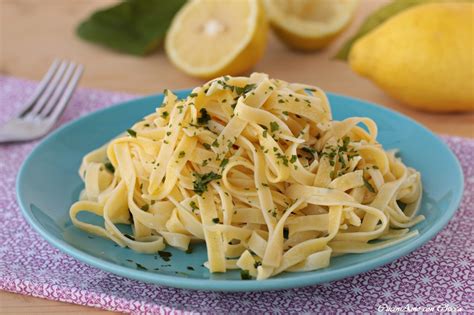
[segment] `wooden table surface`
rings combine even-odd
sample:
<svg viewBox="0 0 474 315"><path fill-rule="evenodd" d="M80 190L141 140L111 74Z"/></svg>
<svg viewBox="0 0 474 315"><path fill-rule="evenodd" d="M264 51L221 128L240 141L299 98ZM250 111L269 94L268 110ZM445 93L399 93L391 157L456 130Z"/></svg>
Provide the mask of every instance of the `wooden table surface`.
<svg viewBox="0 0 474 315"><path fill-rule="evenodd" d="M82 41L76 37L74 32L75 26L97 8L117 2L113 0L77 0L73 1L53 0L0 0L0 74L9 75L39 80L55 57L72 59L85 65L86 70L81 82L81 86L143 94L157 93L165 88L176 89L187 88L202 84L201 80L190 78L173 67L167 59L162 49L144 58L119 54ZM356 17L350 28L327 49L319 53L308 53L304 54L290 51L271 34L267 51L264 57L257 65L254 70L268 73L273 77L292 82L303 82L317 85L326 90L368 100L394 109L412 117L438 133L470 137L474 137L474 113L454 114L430 114L409 109L386 95L370 82L354 74L345 63L331 59L338 47L357 27L366 15L388 0L363 0ZM4 292L0 292L0 313L31 313L102 312L98 310Z"/></svg>

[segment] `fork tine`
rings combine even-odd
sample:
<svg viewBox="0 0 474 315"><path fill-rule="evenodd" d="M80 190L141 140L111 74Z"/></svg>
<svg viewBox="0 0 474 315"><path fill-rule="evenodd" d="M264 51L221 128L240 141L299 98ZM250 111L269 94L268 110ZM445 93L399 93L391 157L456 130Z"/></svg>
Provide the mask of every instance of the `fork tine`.
<svg viewBox="0 0 474 315"><path fill-rule="evenodd" d="M47 85L45 89L38 99L29 111L25 116L25 118L32 118L38 114L42 109L45 105L48 100L51 96L65 70L68 63L67 61L62 61L58 69L55 73L51 81Z"/></svg>
<svg viewBox="0 0 474 315"><path fill-rule="evenodd" d="M49 119L57 120L64 110L68 103L81 77L83 70L83 66L79 64L76 68L72 77L65 89L63 94L59 101L57 102L55 107L52 111L51 116L50 114Z"/></svg>
<svg viewBox="0 0 474 315"><path fill-rule="evenodd" d="M71 62L68 66L64 74L61 79L61 80L55 89L53 95L51 96L46 104L39 114L40 118L45 118L50 115L60 97L63 93L66 86L70 79L71 79L73 71L76 66L75 63Z"/></svg>
<svg viewBox="0 0 474 315"><path fill-rule="evenodd" d="M43 92L48 84L51 80L52 77L56 71L60 63L60 60L56 59L55 59L49 68L47 72L43 77L41 81L35 90L33 94L27 102L25 106L21 109L20 114L17 116L21 117L25 116L32 108L32 107Z"/></svg>

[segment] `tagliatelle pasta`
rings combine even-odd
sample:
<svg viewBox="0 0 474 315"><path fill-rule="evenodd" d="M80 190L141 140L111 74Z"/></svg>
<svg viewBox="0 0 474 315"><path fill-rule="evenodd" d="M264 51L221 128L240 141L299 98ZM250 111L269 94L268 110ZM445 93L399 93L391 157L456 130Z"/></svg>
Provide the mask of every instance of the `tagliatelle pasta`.
<svg viewBox="0 0 474 315"><path fill-rule="evenodd" d="M311 271L329 266L331 256L348 253L360 253L380 249L415 236L418 231L408 229L425 218L416 213L420 205L422 188L420 173L402 163L394 151L385 151L377 141L377 125L369 118L353 117L340 121L333 120L326 94L319 88L302 84L293 84L269 78L266 74L255 73L248 77L220 77L194 89L186 99L178 99L171 91L166 91L162 106L120 136L85 156L79 171L85 185L80 200L72 205L70 213L73 224L86 231L110 239L119 245L144 253L155 253L168 245L186 251L192 242L201 241L206 243L208 260L205 264L212 273L240 268L247 274L260 280L285 272ZM104 218L103 227L77 219L80 211L88 211ZM117 224L131 224L134 235L126 235L118 228Z"/></svg>

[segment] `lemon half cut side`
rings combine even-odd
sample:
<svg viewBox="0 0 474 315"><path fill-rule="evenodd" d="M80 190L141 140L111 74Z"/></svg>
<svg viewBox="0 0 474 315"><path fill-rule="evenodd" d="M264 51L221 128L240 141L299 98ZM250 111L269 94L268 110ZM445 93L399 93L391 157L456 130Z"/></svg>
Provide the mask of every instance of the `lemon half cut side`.
<svg viewBox="0 0 474 315"><path fill-rule="evenodd" d="M209 78L224 75L235 75L243 73L253 67L263 55L266 46L267 26L263 8L259 1L253 0L193 0L186 4L175 17L168 32L165 43L165 48L169 58L175 66L190 75L203 78Z"/></svg>
<svg viewBox="0 0 474 315"><path fill-rule="evenodd" d="M288 46L297 50L310 51L321 49L327 45L334 39L348 26L358 6L359 0L265 0L265 4L270 22L273 29L279 38Z"/></svg>

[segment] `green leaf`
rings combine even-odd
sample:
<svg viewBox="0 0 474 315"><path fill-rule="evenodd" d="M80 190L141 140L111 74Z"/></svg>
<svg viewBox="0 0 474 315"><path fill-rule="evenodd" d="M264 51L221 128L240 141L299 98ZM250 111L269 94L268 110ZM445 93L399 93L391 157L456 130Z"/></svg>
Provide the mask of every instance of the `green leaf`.
<svg viewBox="0 0 474 315"><path fill-rule="evenodd" d="M334 57L341 60L347 60L352 46L357 40L376 28L391 17L410 7L425 3L434 2L438 2L441 0L394 0L394 1L380 8L368 16L362 24L356 34L345 43L339 51Z"/></svg>
<svg viewBox="0 0 474 315"><path fill-rule="evenodd" d="M117 5L97 11L79 25L76 30L78 36L85 40L93 42L121 52L137 55L144 55L150 52L158 46L164 38L167 30L174 16L187 0L125 0Z"/></svg>

